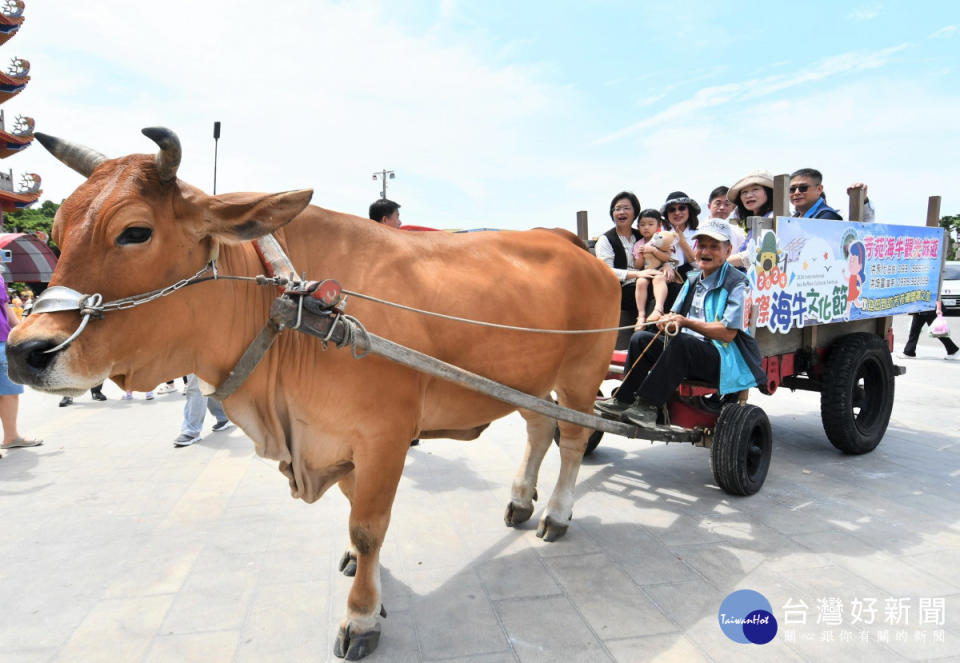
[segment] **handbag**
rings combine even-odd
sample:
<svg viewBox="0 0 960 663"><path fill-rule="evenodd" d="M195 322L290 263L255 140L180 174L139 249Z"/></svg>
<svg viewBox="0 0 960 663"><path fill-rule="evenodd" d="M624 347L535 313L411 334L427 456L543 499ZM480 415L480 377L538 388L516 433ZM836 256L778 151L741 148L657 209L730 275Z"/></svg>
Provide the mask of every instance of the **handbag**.
<svg viewBox="0 0 960 663"><path fill-rule="evenodd" d="M930 334L933 337L937 338L950 337L950 332L946 318L942 314L938 314L935 320L931 325Z"/></svg>

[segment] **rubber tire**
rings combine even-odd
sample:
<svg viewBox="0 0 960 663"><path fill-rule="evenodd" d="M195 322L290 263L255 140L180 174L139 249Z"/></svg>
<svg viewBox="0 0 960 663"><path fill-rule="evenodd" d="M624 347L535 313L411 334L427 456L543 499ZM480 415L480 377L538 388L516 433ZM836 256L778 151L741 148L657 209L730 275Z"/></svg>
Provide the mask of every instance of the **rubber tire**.
<svg viewBox="0 0 960 663"><path fill-rule="evenodd" d="M604 431L593 430L589 436L587 445L584 451L584 456L591 454L598 446L603 436ZM560 433L559 426L557 425L554 431L554 443L559 447Z"/></svg>
<svg viewBox="0 0 960 663"><path fill-rule="evenodd" d="M748 404L742 405L735 403L726 405L721 412L716 423L711 450L711 466L716 483L728 494L739 496L751 495L759 491L765 481L772 455L772 433L768 417L760 407Z"/></svg>
<svg viewBox="0 0 960 663"><path fill-rule="evenodd" d="M887 342L879 336L867 333L859 333L845 336L834 344L827 359L821 393L821 417L825 433L834 447L847 454L862 454L870 452L879 444L887 429L894 401L895 385L895 373Z"/></svg>

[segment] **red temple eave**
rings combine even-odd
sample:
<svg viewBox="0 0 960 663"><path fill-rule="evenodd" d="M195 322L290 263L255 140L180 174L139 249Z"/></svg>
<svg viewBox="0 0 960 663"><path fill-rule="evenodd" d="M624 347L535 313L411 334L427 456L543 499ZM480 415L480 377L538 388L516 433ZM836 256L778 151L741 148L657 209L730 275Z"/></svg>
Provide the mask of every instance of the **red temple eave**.
<svg viewBox="0 0 960 663"><path fill-rule="evenodd" d="M5 212L10 212L28 207L37 201L42 194L42 190L20 193L0 190L0 209Z"/></svg>
<svg viewBox="0 0 960 663"><path fill-rule="evenodd" d="M0 158L5 158L23 150L30 145L34 138L33 133L25 136L15 134L0 130Z"/></svg>

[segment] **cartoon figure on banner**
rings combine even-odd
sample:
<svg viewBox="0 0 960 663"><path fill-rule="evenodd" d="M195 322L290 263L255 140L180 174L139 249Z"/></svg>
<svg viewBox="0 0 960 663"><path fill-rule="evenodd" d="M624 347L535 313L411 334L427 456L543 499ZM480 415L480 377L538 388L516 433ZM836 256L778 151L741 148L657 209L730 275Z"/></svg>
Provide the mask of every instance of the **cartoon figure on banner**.
<svg viewBox="0 0 960 663"><path fill-rule="evenodd" d="M775 286L782 288L787 286L787 275L785 267L786 255L779 249L775 232L767 231L763 237L761 243L756 252L757 287L761 290L765 290Z"/></svg>
<svg viewBox="0 0 960 663"><path fill-rule="evenodd" d="M862 241L855 239L844 244L844 254L847 258L847 267L844 275L848 280L846 319L849 319L853 306L862 307L859 297L862 291L865 278L866 249Z"/></svg>
<svg viewBox="0 0 960 663"><path fill-rule="evenodd" d="M749 272L756 294L753 302L757 311L757 326L768 326L774 332L785 333L794 326L803 326L804 318L807 309L804 294L787 290L794 279L787 269L787 254L779 249L779 239L772 230L766 230L758 239L757 244L749 249L755 258Z"/></svg>

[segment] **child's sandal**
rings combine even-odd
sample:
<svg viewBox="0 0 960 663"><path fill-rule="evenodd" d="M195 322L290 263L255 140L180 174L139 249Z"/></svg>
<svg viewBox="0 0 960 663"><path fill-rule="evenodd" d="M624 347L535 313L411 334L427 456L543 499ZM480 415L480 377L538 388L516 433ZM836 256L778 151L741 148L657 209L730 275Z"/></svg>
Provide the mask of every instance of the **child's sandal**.
<svg viewBox="0 0 960 663"><path fill-rule="evenodd" d="M654 310L648 318L648 322L656 322L661 318L663 314L663 310L659 308Z"/></svg>

